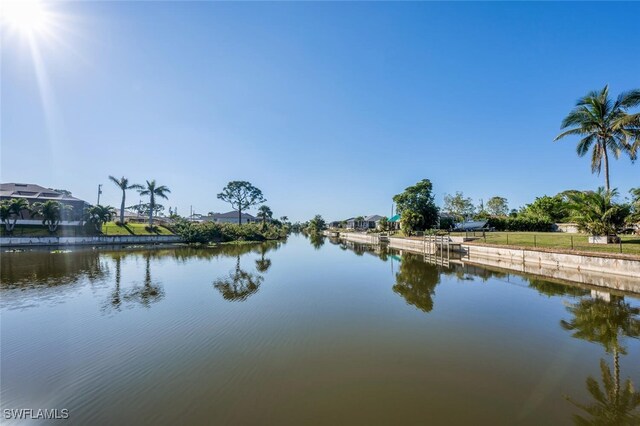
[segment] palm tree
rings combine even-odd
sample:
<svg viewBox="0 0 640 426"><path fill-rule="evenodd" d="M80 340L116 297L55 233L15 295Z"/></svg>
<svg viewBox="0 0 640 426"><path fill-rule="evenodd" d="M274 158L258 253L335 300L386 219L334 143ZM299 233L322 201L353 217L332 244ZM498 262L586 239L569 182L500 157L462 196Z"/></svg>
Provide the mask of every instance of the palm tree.
<svg viewBox="0 0 640 426"><path fill-rule="evenodd" d="M130 184L128 179L123 176L119 179L116 178L110 174L109 179L122 190L122 198L120 212L120 223L124 225L124 217L125 205L126 191L130 189L135 189L140 190L144 189L142 185L136 184Z"/></svg>
<svg viewBox="0 0 640 426"><path fill-rule="evenodd" d="M7 232L11 232L12 230L10 219L11 217L11 211L7 202L4 201L0 203L0 221L5 224L5 227Z"/></svg>
<svg viewBox="0 0 640 426"><path fill-rule="evenodd" d="M149 213L149 226L153 228L153 216L155 205L155 197L159 197L161 198L168 199L166 194L171 192L168 187L162 185L157 187L156 180L146 181L146 188L139 190L140 195L146 196L147 194L150 198Z"/></svg>
<svg viewBox="0 0 640 426"><path fill-rule="evenodd" d="M31 212L32 215L39 215L43 218L42 225L47 226L50 233L54 233L56 231L59 224L65 211L69 211L74 208L70 205L64 205L58 201L49 200L43 203L34 203Z"/></svg>
<svg viewBox="0 0 640 426"><path fill-rule="evenodd" d="M609 191L601 187L594 191L569 191L565 193L568 200L568 208L571 212L570 219L577 223L579 228L595 236L603 236L615 234L617 226L621 225L618 220L621 207L613 202L618 193L616 189Z"/></svg>
<svg viewBox="0 0 640 426"><path fill-rule="evenodd" d="M94 224L96 231L101 232L102 226L105 223L111 221L116 212L114 208L110 206L95 205L87 209L85 214L86 220Z"/></svg>
<svg viewBox="0 0 640 426"><path fill-rule="evenodd" d="M273 213L271 209L266 205L262 205L258 210L258 212L257 217L261 219L262 221L262 228L264 229L266 226L266 222L267 220L272 218L273 217Z"/></svg>
<svg viewBox="0 0 640 426"><path fill-rule="evenodd" d="M640 88L621 93L614 102L609 96L608 84L600 91L593 91L577 101L575 108L563 119L561 127L564 131L555 138L555 142L569 135L578 135L582 137L577 146L577 154L582 157L593 147L591 163L592 173L599 173L604 163L605 185L606 190L610 191L609 166L609 151L617 159L623 151L628 154L633 162L636 158L640 137L640 114L628 114L627 109L640 105Z"/></svg>
<svg viewBox="0 0 640 426"><path fill-rule="evenodd" d="M18 219L23 217L23 211L31 212L30 206L27 200L23 198L14 198L12 199L3 201L0 210L0 219L5 224L5 228L7 232L11 233L14 229Z"/></svg>

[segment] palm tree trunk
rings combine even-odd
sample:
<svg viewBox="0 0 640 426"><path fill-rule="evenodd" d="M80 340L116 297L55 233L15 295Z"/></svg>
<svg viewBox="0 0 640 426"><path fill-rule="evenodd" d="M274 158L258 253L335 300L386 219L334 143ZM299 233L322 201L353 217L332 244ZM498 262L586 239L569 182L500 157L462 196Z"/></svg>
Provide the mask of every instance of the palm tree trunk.
<svg viewBox="0 0 640 426"><path fill-rule="evenodd" d="M153 194L152 194L150 199L150 203L149 208L150 206L149 217L149 225L151 229L153 226L153 211L155 206L155 202Z"/></svg>
<svg viewBox="0 0 640 426"><path fill-rule="evenodd" d="M126 193L124 189L123 190L122 200L121 204L120 215L120 220L121 224L124 224L124 219L125 201Z"/></svg>
<svg viewBox="0 0 640 426"><path fill-rule="evenodd" d="M240 207L238 210L238 219L240 225L241 223L241 211L242 211Z"/></svg>
<svg viewBox="0 0 640 426"><path fill-rule="evenodd" d="M608 193L610 190L609 165L607 148L605 143L602 144L604 163L605 184L605 188Z"/></svg>

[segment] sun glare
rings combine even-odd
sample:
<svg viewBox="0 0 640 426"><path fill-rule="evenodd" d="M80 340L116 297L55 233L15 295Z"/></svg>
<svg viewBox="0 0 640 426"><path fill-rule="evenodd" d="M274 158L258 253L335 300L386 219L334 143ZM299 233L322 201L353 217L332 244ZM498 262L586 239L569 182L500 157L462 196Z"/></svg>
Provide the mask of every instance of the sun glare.
<svg viewBox="0 0 640 426"><path fill-rule="evenodd" d="M50 14L42 1L36 0L2 0L0 3L0 19L3 25L8 29L27 35L34 35L45 32L50 23Z"/></svg>

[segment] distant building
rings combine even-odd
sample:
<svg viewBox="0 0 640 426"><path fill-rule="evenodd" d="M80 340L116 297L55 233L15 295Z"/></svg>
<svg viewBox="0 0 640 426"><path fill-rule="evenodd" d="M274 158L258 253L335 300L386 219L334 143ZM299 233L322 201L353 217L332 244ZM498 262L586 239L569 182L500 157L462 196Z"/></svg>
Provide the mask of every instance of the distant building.
<svg viewBox="0 0 640 426"><path fill-rule="evenodd" d="M86 202L77 198L52 189L43 187L35 184L11 183L0 183L0 201L8 200L16 198L23 198L31 205L37 202L42 203L52 200L60 202L61 204L71 206L72 210L68 212L61 223L69 225L81 223L85 208L90 205ZM18 224L41 224L41 220L36 216L32 217L28 212L22 212L22 218L17 221Z"/></svg>
<svg viewBox="0 0 640 426"><path fill-rule="evenodd" d="M207 221L219 223L233 223L238 224L238 211L231 211L224 213L215 213L205 216L201 216L200 220L204 222ZM256 222L259 220L250 214L242 212L242 224L247 223Z"/></svg>
<svg viewBox="0 0 640 426"><path fill-rule="evenodd" d="M383 216L377 215L371 215L358 220L354 217L345 220L347 229L357 229L361 230L372 229L376 229L378 226Z"/></svg>

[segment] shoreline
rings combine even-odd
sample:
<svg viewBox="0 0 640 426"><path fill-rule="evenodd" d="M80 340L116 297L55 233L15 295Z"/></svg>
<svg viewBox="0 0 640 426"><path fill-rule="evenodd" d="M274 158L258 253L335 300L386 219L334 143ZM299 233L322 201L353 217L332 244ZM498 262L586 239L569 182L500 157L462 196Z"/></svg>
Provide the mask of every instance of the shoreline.
<svg viewBox="0 0 640 426"><path fill-rule="evenodd" d="M635 293L640 295L640 257L626 254L570 252L566 250L555 250L548 248L536 248L490 245L477 242L451 242L450 251L456 254L450 261L498 268L511 271L536 275L542 278L557 279L567 282ZM432 248L421 239L413 239L394 237L385 243L388 247L402 251L407 251L428 256L434 256L429 252ZM350 235L350 233L340 233L339 238L344 240L373 245L381 245L379 241L371 235ZM441 251L438 251L438 258L445 254Z"/></svg>

